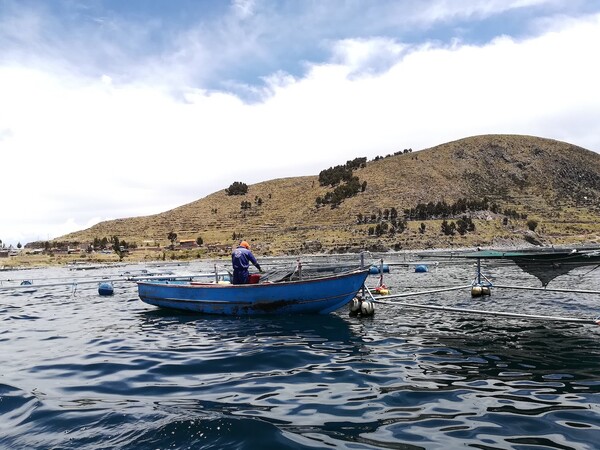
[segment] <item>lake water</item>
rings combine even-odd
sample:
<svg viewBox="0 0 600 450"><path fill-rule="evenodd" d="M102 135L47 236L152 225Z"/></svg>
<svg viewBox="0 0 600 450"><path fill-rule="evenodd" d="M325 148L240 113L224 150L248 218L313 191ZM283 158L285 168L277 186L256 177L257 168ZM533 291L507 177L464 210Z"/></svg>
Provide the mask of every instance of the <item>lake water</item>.
<svg viewBox="0 0 600 450"><path fill-rule="evenodd" d="M374 318L349 317L347 309L325 316L295 317L211 317L161 310L140 302L133 282L117 282L113 297L99 297L97 283L37 288L34 292L0 290L0 448L5 449L376 449L448 449L469 447L483 449L597 449L600 444L600 326L479 316L377 304ZM521 291L494 289L491 297L473 299L467 289L398 300L479 309L591 318L600 315L600 295ZM440 265L426 273L414 273L414 267L393 266L384 281L394 293L469 284L475 274L473 264ZM133 266L82 271L54 268L0 273L1 280L32 279L35 285L79 277L116 276L145 267ZM600 290L600 269L580 268L551 282L550 286ZM499 284L541 285L515 266L489 265L487 274ZM172 269L178 273L211 271L212 262L197 262ZM378 276L369 276L368 284L374 287Z"/></svg>

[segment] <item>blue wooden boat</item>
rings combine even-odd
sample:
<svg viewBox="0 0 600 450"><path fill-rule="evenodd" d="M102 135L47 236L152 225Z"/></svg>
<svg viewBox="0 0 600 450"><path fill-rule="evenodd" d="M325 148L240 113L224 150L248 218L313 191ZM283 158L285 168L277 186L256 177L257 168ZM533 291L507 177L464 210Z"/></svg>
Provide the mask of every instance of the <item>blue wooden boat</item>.
<svg viewBox="0 0 600 450"><path fill-rule="evenodd" d="M349 303L362 287L369 273L368 269L359 269L331 275L319 275L313 278L290 281L268 282L240 285L212 283L202 283L187 281L141 281L137 283L139 296L142 301L148 304L164 308L190 311L208 314L234 315L281 314L326 314L334 311Z"/></svg>

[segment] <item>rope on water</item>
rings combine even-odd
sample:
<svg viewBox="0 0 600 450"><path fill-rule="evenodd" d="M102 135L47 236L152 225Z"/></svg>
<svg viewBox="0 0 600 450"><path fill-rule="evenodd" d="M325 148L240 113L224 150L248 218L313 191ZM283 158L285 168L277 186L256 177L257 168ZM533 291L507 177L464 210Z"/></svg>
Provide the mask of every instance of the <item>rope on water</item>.
<svg viewBox="0 0 600 450"><path fill-rule="evenodd" d="M24 285L0 285L0 290L29 289L33 289L49 287L66 286L71 286L79 284L96 284L102 282L133 282L149 280L190 280L194 278L205 277L214 277L216 273L207 273L183 275L176 276L174 275L137 276L129 277L104 278L84 279L71 280L62 282L44 283L39 284L35 283ZM219 272L219 275L226 275L228 272Z"/></svg>
<svg viewBox="0 0 600 450"><path fill-rule="evenodd" d="M600 318L589 319L581 318L573 318L558 316L530 315L525 314L495 311L490 311L471 309L450 307L433 305L426 305L403 302L387 302L379 300L380 297L373 300L379 304L400 306L424 309L445 311L492 316L497 316L528 319L535 320L543 320L576 323L580 323L600 325Z"/></svg>
<svg viewBox="0 0 600 450"><path fill-rule="evenodd" d="M101 282L129 281L129 278L114 278L112 279L106 279L98 280L100 279L88 280L79 280L74 283L73 281L63 282L48 283L38 284L20 285L8 286L0 286L0 290L7 289L33 289L49 287L64 286L71 286L79 284L95 284Z"/></svg>
<svg viewBox="0 0 600 450"><path fill-rule="evenodd" d="M390 305L432 310L447 311L472 314L494 316L529 319L534 320L543 320L576 323L595 324L600 326L600 317L592 319L556 316L534 315L496 311L491 311L433 305L425 305L416 303L402 302L391 302L383 299L407 297L469 288L473 285L466 285L425 291L397 294L382 296L374 296L368 288L366 289L373 302L384 305ZM599 293L596 291L572 290L559 289L560 292L577 293ZM494 285L498 287L524 289L532 289L526 287L502 286ZM549 290L542 288L532 288L535 290Z"/></svg>
<svg viewBox="0 0 600 450"><path fill-rule="evenodd" d="M398 298L414 296L421 295L436 293L450 291L471 288L472 286L470 283L469 285L459 286L422 291L397 294L391 294L383 296L374 297L374 299L387 298Z"/></svg>
<svg viewBox="0 0 600 450"><path fill-rule="evenodd" d="M494 285L495 288L515 289L520 290L532 290L536 291L557 292L572 293L593 294L600 294L600 291L593 290L571 289L556 288L534 287L523 286L507 285Z"/></svg>

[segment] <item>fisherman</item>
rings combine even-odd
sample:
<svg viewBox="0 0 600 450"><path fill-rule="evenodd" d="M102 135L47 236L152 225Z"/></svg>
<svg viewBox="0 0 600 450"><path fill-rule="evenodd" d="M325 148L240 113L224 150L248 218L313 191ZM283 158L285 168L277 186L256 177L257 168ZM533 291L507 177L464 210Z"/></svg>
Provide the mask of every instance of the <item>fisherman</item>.
<svg viewBox="0 0 600 450"><path fill-rule="evenodd" d="M232 255L233 277L232 284L248 284L249 273L248 269L251 262L262 274L262 269L250 249L250 246L247 241L241 241L237 248L233 250Z"/></svg>

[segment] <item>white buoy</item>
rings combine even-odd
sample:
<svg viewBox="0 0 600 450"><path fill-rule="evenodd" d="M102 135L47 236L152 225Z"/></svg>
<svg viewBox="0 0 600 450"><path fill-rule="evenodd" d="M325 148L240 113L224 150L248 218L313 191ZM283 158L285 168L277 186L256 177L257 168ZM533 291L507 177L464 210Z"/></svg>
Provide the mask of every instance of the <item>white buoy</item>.
<svg viewBox="0 0 600 450"><path fill-rule="evenodd" d="M350 316L355 316L359 314L360 312L361 304L361 300L357 299L359 298L354 298L349 304L349 312Z"/></svg>
<svg viewBox="0 0 600 450"><path fill-rule="evenodd" d="M361 314L366 316L370 316L374 314L374 307L373 302L369 301L362 301L360 305L360 310Z"/></svg>

